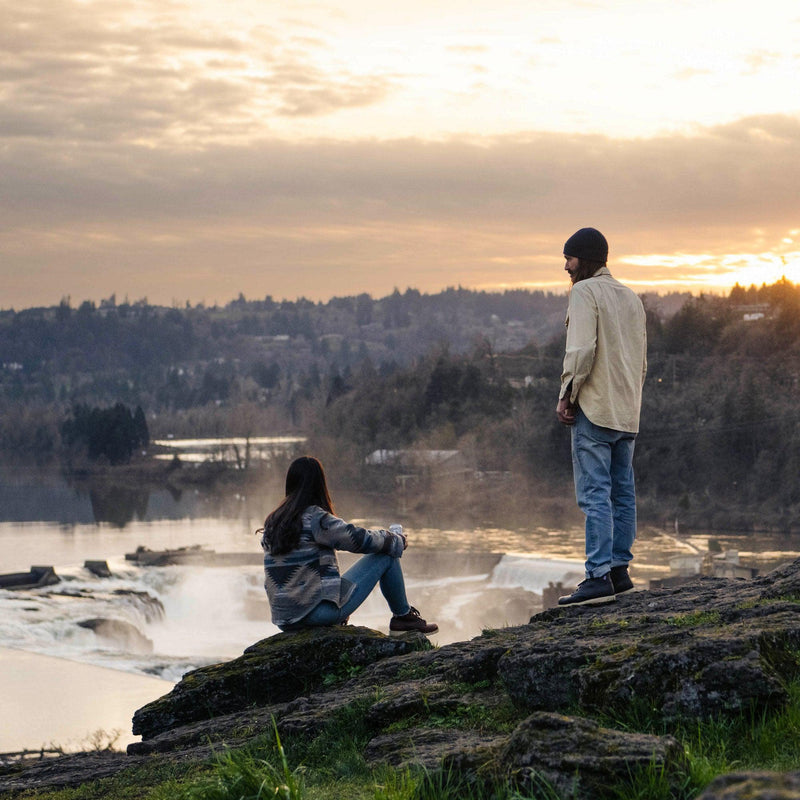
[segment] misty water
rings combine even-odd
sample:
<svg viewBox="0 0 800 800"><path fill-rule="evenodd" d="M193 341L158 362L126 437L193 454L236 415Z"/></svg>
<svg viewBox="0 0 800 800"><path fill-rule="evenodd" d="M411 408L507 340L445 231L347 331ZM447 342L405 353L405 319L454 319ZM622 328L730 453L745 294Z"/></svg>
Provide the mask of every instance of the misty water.
<svg viewBox="0 0 800 800"><path fill-rule="evenodd" d="M133 740L129 720L136 708L166 692L187 670L239 656L245 647L275 632L262 584L259 544L254 532L280 497L280 480L269 481L255 494L130 489L71 488L59 475L22 470L0 471L0 573L27 572L31 566L52 566L62 581L49 587L20 591L0 590L0 693L4 723L0 739L0 752L47 745L85 746L87 736L99 728L121 730L120 745ZM558 524L534 518L524 529L486 525L480 520L455 528L433 528L385 511L396 504L367 497L336 497L340 516L372 528L401 521L410 539L403 561L410 601L428 618L439 622L438 644L471 638L487 628L521 624L542 609L541 591L552 581L571 586L582 578L583 535L577 512ZM761 534L685 533L643 526L635 547L634 581L644 589L651 579L668 575L670 557L707 551L711 537L721 549L738 551L740 561L764 571L800 555L800 538ZM220 553L240 553L235 565L140 566L125 557L141 546L154 550L200 547ZM350 623L388 632L389 613L377 591L352 617ZM67 680L75 709L54 718L49 690L63 696ZM113 577L99 578L83 566L86 560L106 561ZM340 559L345 569L353 556L342 554Z"/></svg>

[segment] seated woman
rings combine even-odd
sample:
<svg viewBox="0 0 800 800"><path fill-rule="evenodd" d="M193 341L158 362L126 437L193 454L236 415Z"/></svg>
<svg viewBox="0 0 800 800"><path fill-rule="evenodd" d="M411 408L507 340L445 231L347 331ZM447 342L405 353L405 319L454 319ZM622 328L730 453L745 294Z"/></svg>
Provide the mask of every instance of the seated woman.
<svg viewBox="0 0 800 800"><path fill-rule="evenodd" d="M258 530L264 551L265 587L270 604L273 623L286 632L307 627L343 624L364 601L378 582L393 616L389 625L391 635L398 635L415 630L429 635L439 630L436 624L426 622L407 601L400 558L408 543L399 525L393 530L369 530L350 524L335 516L322 464L314 457L300 457L290 464L286 479L286 497L266 519L264 527ZM336 553L336 549L368 554L356 562L344 575L340 574Z"/></svg>

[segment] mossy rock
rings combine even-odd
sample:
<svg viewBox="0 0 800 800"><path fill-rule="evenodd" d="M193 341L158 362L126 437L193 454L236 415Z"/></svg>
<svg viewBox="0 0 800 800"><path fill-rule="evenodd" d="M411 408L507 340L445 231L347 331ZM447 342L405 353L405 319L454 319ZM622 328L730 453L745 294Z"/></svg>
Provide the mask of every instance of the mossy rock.
<svg viewBox="0 0 800 800"><path fill-rule="evenodd" d="M338 626L277 634L248 647L241 656L231 661L206 667L187 673L169 693L136 711L133 718L133 732L146 739L188 723L208 719L258 706L286 702L348 678L365 666L382 659L432 647L423 634L413 634L397 639L364 627Z"/></svg>
<svg viewBox="0 0 800 800"><path fill-rule="evenodd" d="M611 792L608 787L617 787L640 772L655 770L677 786L685 778L688 766L683 746L671 736L659 736L604 728L592 720L538 711L527 718L513 731L498 758L498 765L513 782L525 790L536 790L538 781L543 778L559 796L574 798L578 800L595 800L619 796Z"/></svg>

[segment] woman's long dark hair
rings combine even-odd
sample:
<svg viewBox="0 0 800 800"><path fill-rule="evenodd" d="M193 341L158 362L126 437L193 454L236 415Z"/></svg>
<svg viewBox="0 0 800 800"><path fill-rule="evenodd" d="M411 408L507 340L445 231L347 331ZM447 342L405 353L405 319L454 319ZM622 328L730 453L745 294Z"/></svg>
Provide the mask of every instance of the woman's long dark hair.
<svg viewBox="0 0 800 800"><path fill-rule="evenodd" d="M302 525L301 517L306 508L313 505L319 506L330 513L335 513L328 489L324 471L320 462L316 458L304 456L294 460L288 469L285 488L286 496L281 503L265 520L262 537L262 546L273 555L288 553L298 545Z"/></svg>

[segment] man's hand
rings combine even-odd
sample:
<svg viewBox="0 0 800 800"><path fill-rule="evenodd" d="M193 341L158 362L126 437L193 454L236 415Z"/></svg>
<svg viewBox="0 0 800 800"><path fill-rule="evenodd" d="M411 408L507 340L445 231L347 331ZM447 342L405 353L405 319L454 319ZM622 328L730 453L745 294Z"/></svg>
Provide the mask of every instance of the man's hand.
<svg viewBox="0 0 800 800"><path fill-rule="evenodd" d="M568 395L566 395L558 401L556 412L559 422L565 425L573 425L575 422L575 418L577 406L573 405L570 401Z"/></svg>

